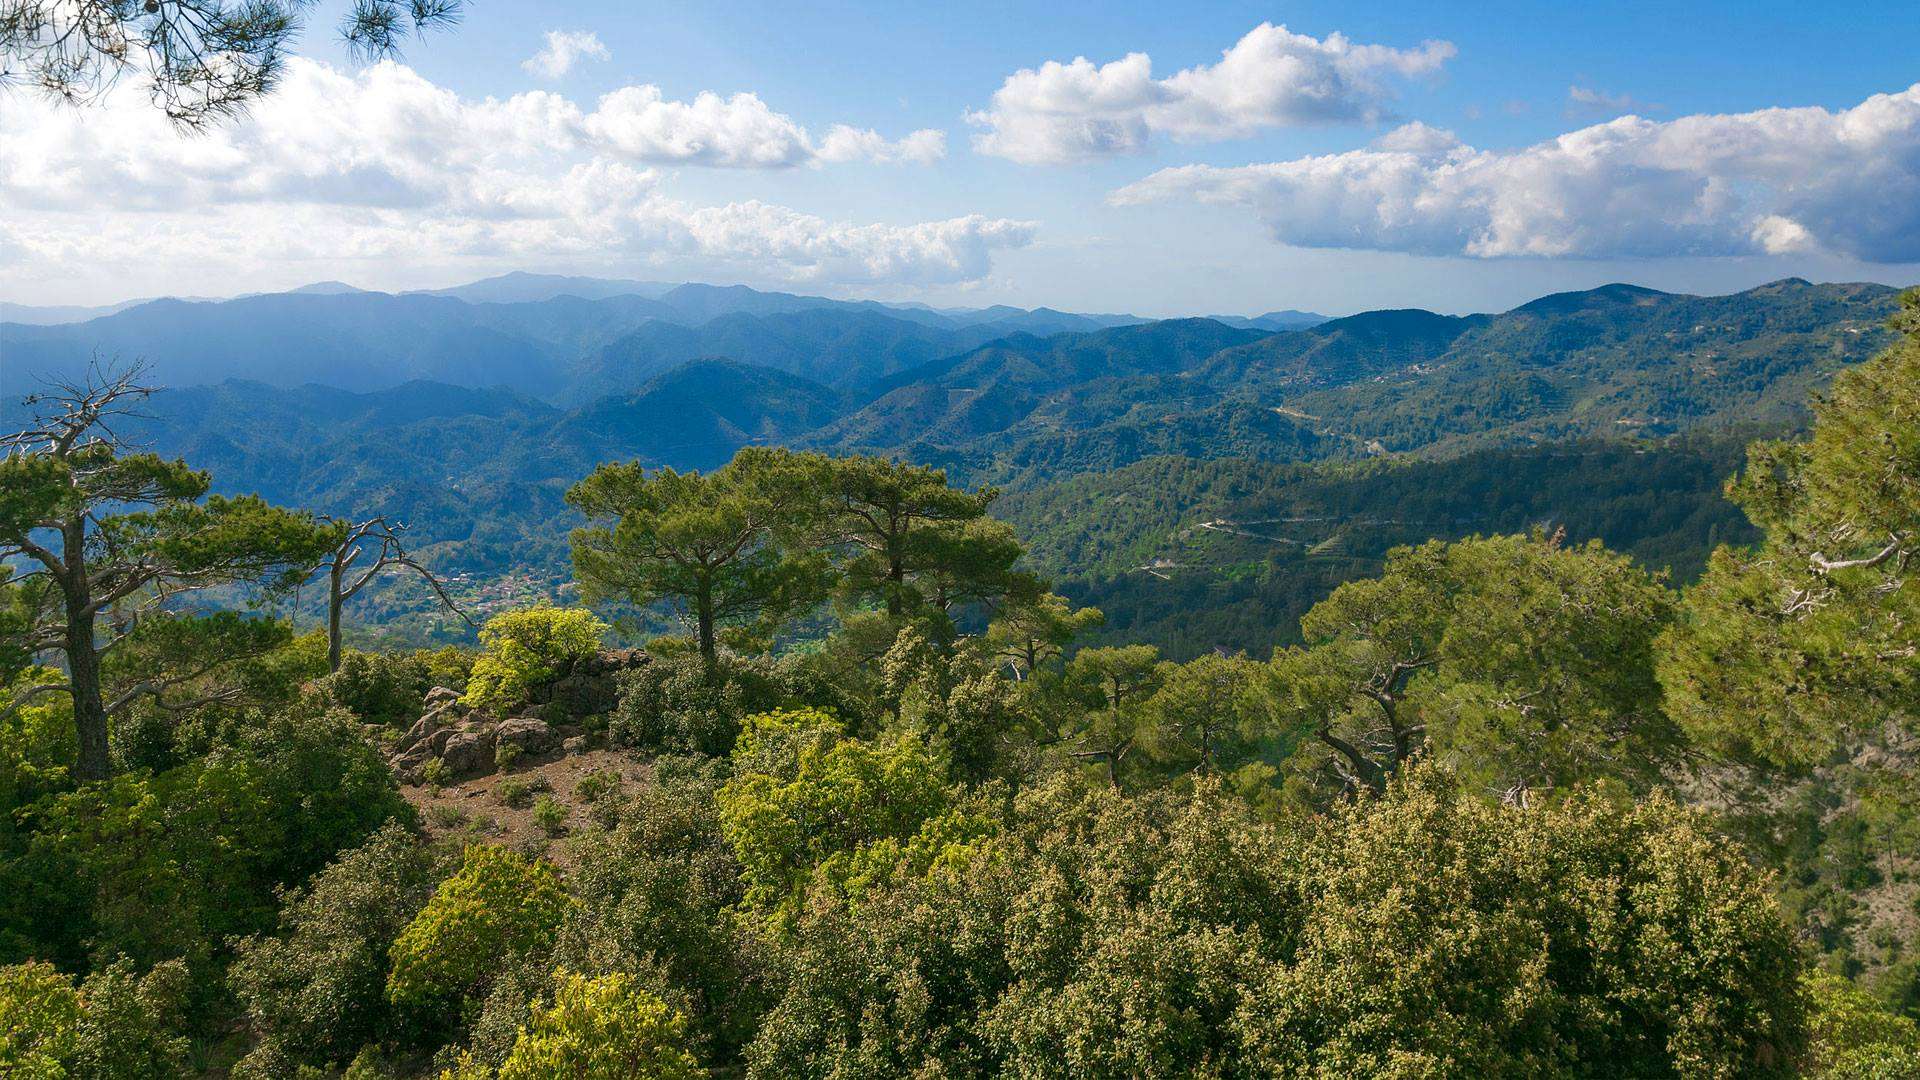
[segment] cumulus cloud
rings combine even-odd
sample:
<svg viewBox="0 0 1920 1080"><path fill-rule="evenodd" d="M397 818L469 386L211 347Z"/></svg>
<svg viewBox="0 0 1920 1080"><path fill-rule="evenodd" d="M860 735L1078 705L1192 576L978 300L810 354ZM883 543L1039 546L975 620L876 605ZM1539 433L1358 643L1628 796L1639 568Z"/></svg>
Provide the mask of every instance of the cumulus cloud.
<svg viewBox="0 0 1920 1080"><path fill-rule="evenodd" d="M1479 150L1429 128L1403 129L1364 150L1233 168L1191 166L1161 170L1114 193L1111 201L1125 206L1180 199L1242 207L1257 213L1277 241L1288 245L1483 257L1640 257L1769 254L1814 250L1875 262L1920 261L1920 84L1898 93L1876 95L1850 109L1778 108L1738 114L1701 114L1660 122L1628 116L1517 150Z"/></svg>
<svg viewBox="0 0 1920 1080"><path fill-rule="evenodd" d="M589 59L608 60L612 54L593 32L550 30L545 33L545 47L520 65L529 73L547 80L558 80L568 74L578 62Z"/></svg>
<svg viewBox="0 0 1920 1080"><path fill-rule="evenodd" d="M1054 61L1008 76L986 109L968 114L969 121L988 130L974 137L975 150L1026 164L1059 164L1143 151L1155 134L1189 142L1241 138L1269 128L1352 122L1371 122L1383 116L1391 96L1387 80L1433 74L1456 54L1453 44L1431 40L1412 50L1354 43L1336 32L1321 40L1264 22L1224 52L1219 63L1188 68L1164 79L1153 79L1149 55L1138 52L1100 66L1081 56L1069 63Z"/></svg>
<svg viewBox="0 0 1920 1080"><path fill-rule="evenodd" d="M671 102L652 87L629 87L606 95L590 113L563 96L539 90L503 99L465 99L397 63L382 63L355 74L296 58L277 92L260 101L247 120L194 137L179 134L137 93L125 93L83 111L22 97L0 117L0 243L23 255L7 269L26 275L92 261L117 266L136 259L215 258L276 264L300 260L443 260L575 256L670 259L773 281L923 284L968 281L988 274L993 253L1030 243L1032 224L974 216L907 224L848 224L757 201L702 206L676 196L666 165L773 167L852 161L928 161L944 150L938 133L916 133L898 141L840 124L819 141L750 94Z"/></svg>

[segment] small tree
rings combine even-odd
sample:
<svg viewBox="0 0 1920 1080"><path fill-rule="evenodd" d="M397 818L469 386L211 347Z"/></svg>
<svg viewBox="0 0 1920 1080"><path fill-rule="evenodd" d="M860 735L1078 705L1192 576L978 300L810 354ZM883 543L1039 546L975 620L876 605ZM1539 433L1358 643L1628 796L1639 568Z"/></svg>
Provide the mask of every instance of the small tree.
<svg viewBox="0 0 1920 1080"><path fill-rule="evenodd" d="M1076 748L1069 752L1079 760L1104 762L1109 783L1118 788L1122 764L1140 746L1145 730L1144 704L1161 686L1168 667L1153 646L1137 645L1086 649L1076 655L1067 668L1067 689L1075 700L1068 706L1066 730L1060 733Z"/></svg>
<svg viewBox="0 0 1920 1080"><path fill-rule="evenodd" d="M1074 608L1064 597L1048 592L1004 606L988 629L987 640L999 656L1011 662L1016 680L1030 678L1046 663L1062 656L1067 645L1080 633L1098 626L1105 620L1099 608Z"/></svg>
<svg viewBox="0 0 1920 1080"><path fill-rule="evenodd" d="M63 386L27 400L40 408L34 425L0 439L0 559L26 558L34 567L13 582L32 613L23 623L26 650L59 652L66 658L67 681L40 685L15 699L56 691L71 695L79 748L74 776L84 781L108 775L108 719L137 700L204 676L224 659L218 655L201 655L194 670L143 678L107 698L101 674L103 653L135 631L143 617L164 611L188 593L224 585L290 589L339 539L339 530L302 513L276 508L253 496L209 496L210 477L181 461L128 451L111 422L155 390L137 382L138 370L116 375L93 374L85 383Z"/></svg>
<svg viewBox="0 0 1920 1080"><path fill-rule="evenodd" d="M944 471L871 457L847 457L831 462L823 530L829 542L850 547L857 553L842 569L844 592L852 599L880 599L889 615L898 619L940 592L922 578L945 575L945 589L949 595L978 592L975 585L1006 573L1013 559L981 558L983 536L968 534L964 526L982 519L998 493L991 488L969 493L949 485Z"/></svg>
<svg viewBox="0 0 1920 1080"><path fill-rule="evenodd" d="M344 605L362 591L376 576L391 568L410 570L424 580L444 607L472 627L474 621L447 593L441 580L413 557L407 550L401 538L407 526L376 517L346 525L339 543L320 565L328 579L328 671L339 671L342 655L342 619ZM371 551L373 560L353 575L354 569Z"/></svg>
<svg viewBox="0 0 1920 1080"><path fill-rule="evenodd" d="M609 627L589 611L545 606L498 614L490 619L479 632L484 651L474 662L464 699L477 706L505 709L524 701L533 687L565 673L572 664L596 653Z"/></svg>
<svg viewBox="0 0 1920 1080"><path fill-rule="evenodd" d="M1424 544L1391 552L1381 577L1344 584L1301 620L1309 645L1276 653L1272 666L1279 717L1312 732L1325 753L1316 756L1346 791L1378 790L1412 758L1430 749L1496 794L1523 801L1530 790L1560 787L1582 780L1617 778L1642 787L1656 782L1683 742L1663 711L1653 671L1653 642L1672 616L1673 596L1653 577L1600 545L1568 546L1555 536L1537 534Z"/></svg>
<svg viewBox="0 0 1920 1080"><path fill-rule="evenodd" d="M538 1009L523 1029L497 1075L497 1080L539 1080L560 1076L589 1080L692 1080L701 1074L694 1057L685 1049L686 1019L622 972L593 978L570 974L562 976L551 1006Z"/></svg>
<svg viewBox="0 0 1920 1080"><path fill-rule="evenodd" d="M386 996L393 1004L430 1022L446 1022L457 1016L463 1007L482 998L497 974L521 959L550 949L571 902L551 864L531 861L499 847L477 845L467 848L461 869L442 884L392 945Z"/></svg>
<svg viewBox="0 0 1920 1080"><path fill-rule="evenodd" d="M720 630L733 627L768 633L820 600L824 588L825 552L806 549L800 541L819 494L808 462L786 452L748 448L725 467L710 473L649 470L639 462L603 465L571 489L566 498L591 521L571 536L575 574L588 600L619 600L642 606L664 601L674 606L690 626L710 671L716 663Z"/></svg>
<svg viewBox="0 0 1920 1080"><path fill-rule="evenodd" d="M1172 769L1209 774L1236 766L1258 739L1268 714L1261 697L1263 667L1254 661L1207 654L1185 664L1169 666L1162 686L1145 705L1147 720L1147 750L1156 761Z"/></svg>

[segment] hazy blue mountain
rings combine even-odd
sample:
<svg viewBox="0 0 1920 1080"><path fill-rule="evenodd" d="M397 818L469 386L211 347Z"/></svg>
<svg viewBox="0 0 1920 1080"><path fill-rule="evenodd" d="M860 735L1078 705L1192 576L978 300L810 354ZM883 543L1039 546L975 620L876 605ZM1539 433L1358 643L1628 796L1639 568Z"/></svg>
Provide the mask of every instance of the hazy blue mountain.
<svg viewBox="0 0 1920 1080"><path fill-rule="evenodd" d="M622 295L592 301L570 296L525 303L470 303L446 296L358 292L274 293L215 302L155 301L86 323L41 327L0 324L0 340L10 361L0 376L0 392L43 375L68 376L84 368L96 356L149 364L155 381L175 387L242 378L291 387L313 382L366 392L420 378L469 386L505 385L542 397L559 392L573 360L670 311L651 299Z"/></svg>
<svg viewBox="0 0 1920 1080"><path fill-rule="evenodd" d="M531 273L516 271L448 288L416 291L426 295L448 296L477 303L518 303L548 300L564 296L593 300L619 296L635 296L654 300L676 287L670 283Z"/></svg>
<svg viewBox="0 0 1920 1080"><path fill-rule="evenodd" d="M1840 367L1866 358L1885 345L1895 291L1879 285L1816 285L1790 279L1725 297L1695 297L1619 285L1549 297L1500 315L1448 316L1417 310L1367 312L1296 331L1247 335L1197 359L1155 366L1143 335L1137 354L1079 368L1062 360L1106 334L1010 339L882 381L884 394L812 439L818 444L899 451L956 463L1002 482L1113 468L1158 452L1282 461L1413 451L1438 456L1489 445L1531 444L1550 439L1672 434L1697 427L1752 422L1782 429L1802 422L1806 398Z"/></svg>
<svg viewBox="0 0 1920 1080"><path fill-rule="evenodd" d="M577 361L567 378L568 388L557 398L581 402L635 385L675 365L701 356L720 356L806 376L838 388L857 391L882 378L976 346L998 334L990 327L943 327L897 317L899 313L875 305L872 309L848 306L813 307L762 315L733 312L690 326L661 319L649 322Z"/></svg>
<svg viewBox="0 0 1920 1080"><path fill-rule="evenodd" d="M913 442L952 444L1010 429L1057 395L1096 392L1115 379L1178 374L1222 350L1264 337L1261 331L1237 330L1208 319L1185 319L1111 328L1086 334L1063 333L1044 338L1022 334L995 341L964 354L900 372L876 384L876 400L817 436L819 442L849 446L887 447Z"/></svg>
<svg viewBox="0 0 1920 1080"><path fill-rule="evenodd" d="M967 323L951 312L702 285L681 285L653 299L633 294L490 304L423 294L339 293L277 294L210 304L160 300L75 326L0 326L6 357L0 389L12 395L40 373L72 374L96 355L149 361L162 385L215 384L236 376L290 388L315 383L364 394L413 381L505 389L576 413L555 413L556 461L590 466L609 454L661 457L669 446L731 447L763 439L831 449L880 451L951 464L971 476L1023 483L1168 454L1284 462L1410 451L1432 456L1553 439L1665 434L1740 421L1788 428L1803 418L1805 397L1841 366L1866 358L1883 345L1895 290L1879 285L1814 285L1795 278L1724 297L1688 296L1623 285L1548 296L1499 315L1448 316L1420 310L1373 311L1275 333L1195 318L1046 333L1003 332L1010 321L1090 320L1044 309ZM517 428L462 459L482 472L516 453L556 480ZM738 395L748 412L736 413L719 395ZM664 378L692 360L712 362Z"/></svg>
<svg viewBox="0 0 1920 1080"><path fill-rule="evenodd" d="M1315 313L1288 309L1273 311L1254 316L1210 315L1209 318L1237 328L1271 330L1271 331L1305 329L1329 321L1331 317Z"/></svg>
<svg viewBox="0 0 1920 1080"><path fill-rule="evenodd" d="M42 376L68 378L100 358L149 364L157 381L176 387L239 378L292 387L313 382L366 392L416 379L480 386L503 385L558 402L577 403L637 387L648 378L693 357L719 355L851 387L1027 329L1097 329L1114 317L1009 309L955 316L927 309L754 290L745 286L677 285L511 273L451 289L395 294L368 292L340 282L318 282L295 291L214 301L153 300L108 310L13 307L23 318L0 324L0 346L8 362L0 372L0 393L19 393ZM644 327L647 332L609 349Z"/></svg>
<svg viewBox="0 0 1920 1080"><path fill-rule="evenodd" d="M84 322L151 302L155 299L150 297L128 300L113 304L93 306L79 305L32 305L0 301L0 324L7 323L36 326L55 325Z"/></svg>

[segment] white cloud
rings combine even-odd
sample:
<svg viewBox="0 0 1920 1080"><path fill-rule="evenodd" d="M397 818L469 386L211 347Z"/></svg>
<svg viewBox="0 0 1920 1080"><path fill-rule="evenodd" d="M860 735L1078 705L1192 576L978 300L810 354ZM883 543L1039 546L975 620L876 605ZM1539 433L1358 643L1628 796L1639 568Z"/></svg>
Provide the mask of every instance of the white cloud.
<svg viewBox="0 0 1920 1080"><path fill-rule="evenodd" d="M545 47L520 65L528 73L550 81L563 78L583 59L609 60L611 53L594 32L550 30L545 33Z"/></svg>
<svg viewBox="0 0 1920 1080"><path fill-rule="evenodd" d="M817 149L817 158L828 163L865 160L889 164L909 163L930 164L944 157L946 152L946 134L936 129L918 130L897 141L889 141L871 129L857 129L843 124L832 127Z"/></svg>
<svg viewBox="0 0 1920 1080"><path fill-rule="evenodd" d="M1192 166L1162 170L1114 193L1111 201L1126 206L1180 198L1250 209L1260 216L1278 242L1301 247L1363 249L1480 257L1639 257L1764 254L1815 249L1872 262L1920 261L1920 90L1920 84L1898 93L1877 95L1850 109L1778 108L1739 114L1701 114L1660 122L1628 116L1512 151L1476 149L1428 129L1391 135L1370 149L1234 168Z"/></svg>
<svg viewBox="0 0 1920 1080"><path fill-rule="evenodd" d="M447 262L564 256L698 267L771 281L924 284L969 281L988 274L993 252L1027 245L1035 228L1029 223L971 216L907 224L848 224L757 201L701 206L673 194L673 178L653 164L773 167L848 161L929 161L944 150L940 132L918 132L897 141L839 124L817 143L801 127L748 94L671 103L652 87L631 87L606 95L590 113L563 96L539 90L503 99L465 99L401 65L386 62L352 74L296 58L277 92L259 102L249 119L199 135L181 135L138 92L124 92L84 110L21 97L0 116L0 243L21 254L0 268L0 284L101 265L188 259L265 267L308 260Z"/></svg>
<svg viewBox="0 0 1920 1080"><path fill-rule="evenodd" d="M1054 61L1008 76L987 109L968 114L969 122L990 129L974 138L975 150L1026 164L1059 164L1143 151L1154 134L1192 142L1246 137L1267 128L1347 122L1372 122L1383 115L1391 95L1383 80L1421 76L1438 71L1457 51L1448 41L1429 41L1414 50L1355 44L1336 32L1321 40L1264 22L1224 52L1219 63L1188 68L1164 79L1153 79L1149 55L1138 52L1100 66L1081 56L1068 64Z"/></svg>
<svg viewBox="0 0 1920 1080"><path fill-rule="evenodd" d="M1615 115L1625 113L1656 112L1663 111L1665 106L1641 101L1628 94L1611 94L1594 88L1575 84L1568 88L1568 112L1570 116L1582 112Z"/></svg>

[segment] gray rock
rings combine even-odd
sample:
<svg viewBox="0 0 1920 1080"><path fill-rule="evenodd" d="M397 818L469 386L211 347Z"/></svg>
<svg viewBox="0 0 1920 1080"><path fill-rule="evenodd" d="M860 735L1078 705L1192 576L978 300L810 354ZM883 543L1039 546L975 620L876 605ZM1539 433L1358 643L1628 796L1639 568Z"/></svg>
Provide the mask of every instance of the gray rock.
<svg viewBox="0 0 1920 1080"><path fill-rule="evenodd" d="M461 693L450 688L442 686L435 686L427 692L424 699L425 706L429 711L436 710L445 706L458 703L461 697Z"/></svg>
<svg viewBox="0 0 1920 1080"><path fill-rule="evenodd" d="M525 753L538 754L547 752L554 748L558 740L551 726L542 720L530 717L516 717L501 721L496 729L496 736L499 743L518 746Z"/></svg>
<svg viewBox="0 0 1920 1080"><path fill-rule="evenodd" d="M618 686L612 674L576 672L556 680L548 690L547 700L574 716L585 716L611 711L618 702Z"/></svg>
<svg viewBox="0 0 1920 1080"><path fill-rule="evenodd" d="M426 712L396 743L396 749L402 752L408 751L431 737L436 733L452 728L460 718L455 705L443 704Z"/></svg>
<svg viewBox="0 0 1920 1080"><path fill-rule="evenodd" d="M496 743L495 732L489 728L453 731L442 746L438 756L444 761L450 775L455 778L475 776L494 771L495 765L494 755Z"/></svg>

